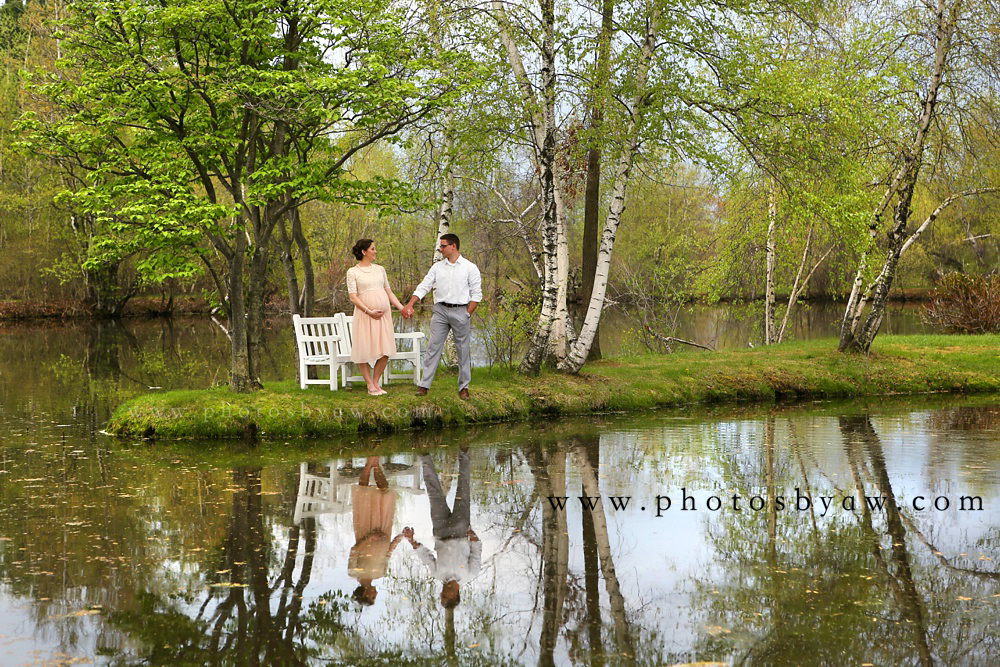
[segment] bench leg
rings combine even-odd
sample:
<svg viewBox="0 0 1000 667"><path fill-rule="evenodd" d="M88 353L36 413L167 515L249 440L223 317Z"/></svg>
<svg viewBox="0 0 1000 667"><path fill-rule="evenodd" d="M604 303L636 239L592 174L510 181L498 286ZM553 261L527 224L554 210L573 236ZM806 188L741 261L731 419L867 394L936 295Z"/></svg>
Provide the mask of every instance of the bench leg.
<svg viewBox="0 0 1000 667"><path fill-rule="evenodd" d="M413 348L416 353L416 358L414 362L414 384L419 386L422 378L422 359L420 339L414 339L413 344Z"/></svg>

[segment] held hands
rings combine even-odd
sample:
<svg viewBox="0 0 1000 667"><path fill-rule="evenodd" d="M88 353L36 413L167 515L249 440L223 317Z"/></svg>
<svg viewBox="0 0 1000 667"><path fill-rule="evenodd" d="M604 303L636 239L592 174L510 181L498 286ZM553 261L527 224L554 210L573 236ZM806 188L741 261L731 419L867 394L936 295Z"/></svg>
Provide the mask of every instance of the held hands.
<svg viewBox="0 0 1000 667"><path fill-rule="evenodd" d="M408 319L412 316L414 311L411 305L404 305L400 310L401 315L404 319Z"/></svg>

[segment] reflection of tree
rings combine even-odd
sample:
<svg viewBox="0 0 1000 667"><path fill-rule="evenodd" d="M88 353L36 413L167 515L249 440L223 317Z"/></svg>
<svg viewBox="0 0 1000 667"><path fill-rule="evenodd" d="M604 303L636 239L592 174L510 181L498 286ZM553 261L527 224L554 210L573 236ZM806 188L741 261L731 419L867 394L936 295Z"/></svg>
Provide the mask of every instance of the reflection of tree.
<svg viewBox="0 0 1000 667"><path fill-rule="evenodd" d="M586 600L587 634L590 667L600 667L604 662L602 638L602 628L599 581L599 559L594 518L592 512L581 512L582 528L582 547L584 555L584 573ZM583 450L582 462L578 463L582 471L586 467L596 475L600 462L600 437L581 438L581 446ZM585 487L581 483L581 491L586 495Z"/></svg>
<svg viewBox="0 0 1000 667"><path fill-rule="evenodd" d="M785 431L793 439L790 447L780 447L783 423L769 416L755 425L761 444L741 456L737 447L722 455L721 460L725 488L735 490L741 498L742 511L729 510L713 514L707 528L719 566L700 585L695 600L703 599L712 620L695 654L702 659L728 657L734 666L747 667L762 665L773 667L800 665L842 665L849 661L868 662L875 641L867 629L871 624L864 612L874 596L863 557L865 543L857 527L831 518L822 527L814 513L787 508L779 513L775 500L779 494L794 503L785 491L799 488L804 496L812 497L820 493L808 477L794 429ZM757 494L767 501L761 511L749 510L749 498Z"/></svg>
<svg viewBox="0 0 1000 667"><path fill-rule="evenodd" d="M556 665L556 651L560 635L566 633L571 661L582 660L593 666L608 664L636 665L634 619L629 618L626 602L615 568L612 542L603 500L582 511L583 540L581 546L584 564L582 592L578 574L569 567L571 549L566 511L554 508L549 498L569 497L572 507L578 499L568 491L567 480L572 473L579 475L581 495L594 499L602 496L597 471L600 464L600 436L561 437L555 444L525 449L524 456L530 466L534 488L530 497L541 502L540 539L536 541L541 570L539 578L541 590L542 620L539 637L539 665ZM613 651L606 650L601 605L601 579L609 602ZM656 665L657 651L649 645L645 658ZM586 646L581 644L585 634Z"/></svg>
<svg viewBox="0 0 1000 667"><path fill-rule="evenodd" d="M881 445L868 417L840 417L839 421L860 501L863 529L870 539L872 558L884 574L908 628L921 666L930 667L934 664L928 641L923 602L916 588L906 541L906 532L901 522L895 496L889 478ZM892 559L891 564L883 557L880 539L873 526L870 509L865 499L864 481L857 475L863 465L861 451L862 446L868 454L874 474L878 491L885 500L885 512L888 536L890 540Z"/></svg>
<svg viewBox="0 0 1000 667"><path fill-rule="evenodd" d="M616 647L619 656L625 658L625 664L634 664L635 655L628 620L626 614L625 602L615 568L603 501L593 511L583 513L589 515L593 525L593 538L609 598ZM601 496L594 461L599 459L599 450L593 457L589 449L581 446L574 451L574 460L581 476L584 495L590 497ZM592 652L601 653L601 646L592 647Z"/></svg>
<svg viewBox="0 0 1000 667"><path fill-rule="evenodd" d="M946 566L897 499L878 436L867 417L839 417L838 422L850 473L848 490L824 490L817 480L832 479L821 470L807 470L794 425L786 425L791 447L780 447L781 423L768 418L757 426L762 446L750 448L750 455L731 453L721 456L724 480L744 498L744 512L726 511L712 516L708 528L720 569L711 568L694 600L703 604L712 619L696 653L701 659L725 659L735 666L843 665L847 663L993 665L1000 655L996 620L968 616L977 598L985 611L993 575ZM823 518L818 512L776 511L771 500L785 488L785 501L795 486L815 501L821 495L836 496L838 504L848 495L856 504L857 512L838 506ZM761 491L753 481L763 479L767 511L746 512L746 496ZM869 503L875 498L884 499L884 510L875 512ZM927 551L913 552L921 543L928 546ZM890 634L898 641L883 641Z"/></svg>
<svg viewBox="0 0 1000 667"><path fill-rule="evenodd" d="M899 624L918 663L923 667L939 664L996 664L999 654L995 620L971 625L966 616L967 611L953 601L970 601L977 597L987 598L988 584L1000 578L996 572L954 566L926 538L898 501L890 479L882 444L869 417L839 417L860 510L859 522L869 542L872 561L880 572L902 620ZM885 534L879 533L865 496L884 498ZM922 566L910 537L912 533L926 549ZM970 647L985 648L981 653Z"/></svg>
<svg viewBox="0 0 1000 667"><path fill-rule="evenodd" d="M7 594L30 600L34 625L41 636L55 635L54 642L67 651L78 650L96 635L97 646L113 651L124 643L120 633L102 623L91 629L99 609L135 609L139 603L135 592L150 582L160 583L157 567L163 555L163 543L174 530L185 535L189 546L196 546L202 534L193 529L195 523L211 528L212 518L194 522L169 514L175 503L166 488L178 494L206 483L207 474L194 474L156 465L146 457L141 468L124 450L105 441L100 445L66 441L30 448L0 448L7 474L0 477L0 576ZM146 503L147 494L158 498L156 503Z"/></svg>
<svg viewBox="0 0 1000 667"><path fill-rule="evenodd" d="M541 551L543 618L539 650L539 667L547 667L555 664L554 652L563 620L563 605L566 597L568 565L568 532L565 512L557 510L545 501L542 505L542 538ZM566 496L566 450L532 451L532 469L539 496L543 498Z"/></svg>
<svg viewBox="0 0 1000 667"><path fill-rule="evenodd" d="M180 665L243 665L290 666L306 664L310 654L305 641L310 621L302 617L302 594L310 579L316 542L314 519L307 519L291 530L285 555L271 583L272 547L263 511L260 468L241 468L233 469L231 516L212 572L206 577L207 591L193 616L171 596L147 592L138 611L122 611L111 614L111 622L122 628L145 647L138 658L122 657L120 664L142 663ZM296 581L295 569L301 547L304 551L301 568ZM327 622L338 622L328 616Z"/></svg>

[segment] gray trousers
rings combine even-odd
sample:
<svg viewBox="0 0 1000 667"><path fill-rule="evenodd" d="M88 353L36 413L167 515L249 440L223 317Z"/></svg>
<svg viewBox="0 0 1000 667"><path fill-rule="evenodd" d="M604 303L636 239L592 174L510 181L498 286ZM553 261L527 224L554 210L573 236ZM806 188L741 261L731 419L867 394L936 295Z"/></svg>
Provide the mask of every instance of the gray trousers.
<svg viewBox="0 0 1000 667"><path fill-rule="evenodd" d="M470 328L470 317L465 308L459 307L448 307L435 303L432 312L429 341L424 359L420 386L426 388L431 386L444 346L449 330L453 332L456 346L458 365L458 391L467 388L471 379Z"/></svg>
<svg viewBox="0 0 1000 667"><path fill-rule="evenodd" d="M459 472L454 509L449 508L444 492L430 455L422 455L422 469L424 482L430 504L433 537L437 539L464 538L471 526L470 468L470 458L468 452L461 452L459 456Z"/></svg>

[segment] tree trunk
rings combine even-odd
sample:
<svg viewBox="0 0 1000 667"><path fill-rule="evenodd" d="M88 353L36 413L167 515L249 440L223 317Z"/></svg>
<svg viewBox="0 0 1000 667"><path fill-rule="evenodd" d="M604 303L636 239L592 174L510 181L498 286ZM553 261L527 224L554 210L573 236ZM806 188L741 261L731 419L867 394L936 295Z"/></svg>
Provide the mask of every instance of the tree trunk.
<svg viewBox="0 0 1000 667"><path fill-rule="evenodd" d="M650 18L642 48L642 54L636 75L635 86L636 93L630 103L629 123L625 135L628 139L627 145L623 148L618 160L609 210L602 234L601 245L595 272L595 283L581 331L569 354L559 368L566 372L577 373L585 362L597 333L597 329L603 309L615 236L625 204L625 194L636 156L639 150L639 128L644 110L650 101L646 87L646 78L655 48L660 11L656 9Z"/></svg>
<svg viewBox="0 0 1000 667"><path fill-rule="evenodd" d="M229 309L229 321L231 341L231 368L230 387L233 392L244 393L255 388L251 376L248 345L247 326L247 312L245 300L244 282L245 260L247 245L246 235L242 232L235 234L235 246L228 263L227 285Z"/></svg>
<svg viewBox="0 0 1000 667"><path fill-rule="evenodd" d="M775 329L775 317L774 313L775 301L775 280L774 276L776 260L775 239L774 241L777 215L777 185L772 182L769 193L768 218L768 223L765 246L765 288L764 311L764 344L769 345L778 342Z"/></svg>
<svg viewBox="0 0 1000 667"><path fill-rule="evenodd" d="M566 354L566 304L569 263L562 180L556 161L556 134L555 111L556 104L555 17L554 0L541 0L541 19L543 30L541 49L541 101L537 98L524 66L518 46L510 34L503 4L498 0L493 0L492 6L500 27L500 33L522 101L531 125L531 137L535 153L533 164L538 175L542 197L542 305L529 348L519 367L521 373L537 373L547 355L560 359Z"/></svg>
<svg viewBox="0 0 1000 667"><path fill-rule="evenodd" d="M299 308L298 313L304 317L312 317L314 312L316 295L315 288L315 276L311 258L311 254L308 241L302 230L301 222L298 204L296 203L290 209L288 213L292 238L299 251L299 260L302 270L302 292L298 302Z"/></svg>
<svg viewBox="0 0 1000 667"><path fill-rule="evenodd" d="M301 315L299 295L299 287L292 249L292 242L283 219L278 224L278 232L279 254L286 283L288 305L292 315L297 314Z"/></svg>
<svg viewBox="0 0 1000 667"><path fill-rule="evenodd" d="M945 0L937 0L933 9L935 26L934 42L935 52L926 91L913 140L902 156L902 161L873 216L869 229L870 245L862 256L842 323L838 349L842 352L867 352L877 334L883 318L887 299L901 254L909 245L906 227L909 219L911 199L920 171L927 135L936 118L938 97L942 84L954 31L961 2L957 1L948 7ZM888 236L889 243L882 269L871 284L864 286L864 276L883 211L896 199L892 227ZM862 319L869 303L871 307L866 318Z"/></svg>
<svg viewBox="0 0 1000 667"><path fill-rule="evenodd" d="M453 155L455 148L455 143L453 129L453 115L449 114L445 126L445 145L444 150L445 160L441 167L441 200L437 218L437 233L435 237L433 257L433 263L443 259L439 246L438 239L443 235L450 232L450 223L453 209L454 197Z"/></svg>
<svg viewBox="0 0 1000 667"><path fill-rule="evenodd" d="M251 253L251 259L247 292L247 328L248 352L251 386L255 389L261 387L261 364L263 353L263 337L266 288L267 252L263 246L257 245Z"/></svg>
<svg viewBox="0 0 1000 667"><path fill-rule="evenodd" d="M560 239L556 192L556 163L555 87L554 0L541 0L544 35L542 45L542 96L543 100L542 141L537 161L540 169L543 209L543 241L542 245L544 276L542 303L536 328L527 352L519 367L520 372L533 374L538 372L546 354L551 348L550 335L560 310L558 303L560 294L558 258ZM563 318L565 315L565 301L563 301Z"/></svg>
<svg viewBox="0 0 1000 667"><path fill-rule="evenodd" d="M590 118L591 144L587 154L587 164L582 251L582 298L589 300L592 295L599 251L601 166L602 156L600 136L603 131L604 106L606 102L606 89L610 66L610 44L613 27L613 14L614 4L612 0L603 0L601 32L599 37L595 79L590 102ZM596 360L601 358L599 327L588 355L588 360Z"/></svg>
<svg viewBox="0 0 1000 667"><path fill-rule="evenodd" d="M548 352L554 364L558 365L565 357L567 353L568 342L572 329L572 325L569 321L568 300L569 274L569 257L565 211L562 200L561 190L556 183L554 187L554 195L556 199L556 270L554 278L557 287L554 318L552 328L549 335L549 348ZM559 175L554 175L557 180Z"/></svg>

